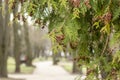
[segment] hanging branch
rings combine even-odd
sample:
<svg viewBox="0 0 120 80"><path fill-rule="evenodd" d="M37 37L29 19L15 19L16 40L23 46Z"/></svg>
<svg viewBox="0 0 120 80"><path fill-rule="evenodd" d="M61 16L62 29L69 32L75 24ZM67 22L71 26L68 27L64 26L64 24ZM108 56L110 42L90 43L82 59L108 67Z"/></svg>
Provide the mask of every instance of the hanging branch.
<svg viewBox="0 0 120 80"><path fill-rule="evenodd" d="M109 34L106 39L105 45L102 51L101 56L104 54L108 46L109 42Z"/></svg>

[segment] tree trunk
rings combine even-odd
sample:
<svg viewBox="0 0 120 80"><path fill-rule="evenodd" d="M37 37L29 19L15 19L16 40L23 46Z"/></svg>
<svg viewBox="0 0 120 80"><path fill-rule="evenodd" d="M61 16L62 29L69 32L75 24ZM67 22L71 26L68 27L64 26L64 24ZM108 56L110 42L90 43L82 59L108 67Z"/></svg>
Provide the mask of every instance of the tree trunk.
<svg viewBox="0 0 120 80"><path fill-rule="evenodd" d="M52 57L53 55L53 65L57 65L59 61L59 56L60 58L59 53L60 52L56 53L53 53Z"/></svg>
<svg viewBox="0 0 120 80"><path fill-rule="evenodd" d="M16 73L20 73L20 53L21 55L20 50L20 35L18 31L20 30L20 28L19 30L20 26L17 21L19 20L15 19L14 20L13 26L14 36L14 53L15 61L16 65L15 70ZM14 1L17 2L15 4L15 8L13 9L14 19L16 14L17 14L18 10L18 1Z"/></svg>
<svg viewBox="0 0 120 80"><path fill-rule="evenodd" d="M15 71L17 73L21 72L20 71L20 54L21 56L20 49L20 44L21 46L20 41L20 35L18 33L18 28L19 30L18 26L19 27L18 23L14 22L13 26L14 34L14 54L16 66Z"/></svg>
<svg viewBox="0 0 120 80"><path fill-rule="evenodd" d="M2 15L2 11L0 9L0 77L8 77L7 72L7 59L8 51L7 53L8 49L8 39L9 41L8 36L8 25L9 19L8 8L8 4L9 3L5 2L5 6L4 11L5 9L5 15ZM3 3L2 0L0 0L0 5ZM2 7L4 6L0 6L1 7Z"/></svg>
<svg viewBox="0 0 120 80"><path fill-rule="evenodd" d="M73 61L73 64L72 73L76 73L78 71L77 66L77 62L75 61ZM72 54L74 55L73 59L75 57L76 53Z"/></svg>
<svg viewBox="0 0 120 80"><path fill-rule="evenodd" d="M8 77L7 72L7 56L4 52L3 54L3 50L1 48L0 55L0 77Z"/></svg>
<svg viewBox="0 0 120 80"><path fill-rule="evenodd" d="M57 54L54 54L53 52L53 65L57 65L58 61L57 63Z"/></svg>
<svg viewBox="0 0 120 80"><path fill-rule="evenodd" d="M73 61L73 66L72 73L74 73L78 72L77 67L77 62L75 61Z"/></svg>
<svg viewBox="0 0 120 80"><path fill-rule="evenodd" d="M24 31L25 37L26 49L27 58L26 65L29 66L33 66L32 63L33 57L32 53L31 46L29 38L29 31L27 22L24 22Z"/></svg>
<svg viewBox="0 0 120 80"><path fill-rule="evenodd" d="M73 60L73 64L72 73L76 73L80 70L78 70L77 61ZM76 58L77 56L77 50L73 51L73 58Z"/></svg>

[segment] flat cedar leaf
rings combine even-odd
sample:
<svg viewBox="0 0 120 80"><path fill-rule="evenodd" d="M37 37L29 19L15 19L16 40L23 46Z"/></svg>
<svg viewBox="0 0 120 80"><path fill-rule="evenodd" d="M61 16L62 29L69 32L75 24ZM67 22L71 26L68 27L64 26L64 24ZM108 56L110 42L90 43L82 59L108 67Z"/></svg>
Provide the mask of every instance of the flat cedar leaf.
<svg viewBox="0 0 120 80"><path fill-rule="evenodd" d="M59 0L59 1L61 4L60 5L65 7L66 9L66 4L67 0Z"/></svg>
<svg viewBox="0 0 120 80"><path fill-rule="evenodd" d="M90 0L90 4L91 4L94 11L97 12L98 12L97 9L98 11L98 7L97 0Z"/></svg>
<svg viewBox="0 0 120 80"><path fill-rule="evenodd" d="M110 24L106 24L106 30L107 34L110 34Z"/></svg>
<svg viewBox="0 0 120 80"><path fill-rule="evenodd" d="M106 26L102 27L103 28L99 31L101 32L105 32L106 28Z"/></svg>
<svg viewBox="0 0 120 80"><path fill-rule="evenodd" d="M49 9L51 7L50 0L47 1L48 7Z"/></svg>
<svg viewBox="0 0 120 80"><path fill-rule="evenodd" d="M80 14L81 12L84 16L87 11L87 8L85 4L83 3L85 2L81 3Z"/></svg>
<svg viewBox="0 0 120 80"><path fill-rule="evenodd" d="M114 21L119 18L120 14L120 6L118 9L117 7L113 13L113 17L112 21Z"/></svg>
<svg viewBox="0 0 120 80"><path fill-rule="evenodd" d="M47 1L48 0L42 0L43 4L44 5Z"/></svg>
<svg viewBox="0 0 120 80"><path fill-rule="evenodd" d="M78 8L74 8L73 11L73 18L71 19L80 18L79 14L80 12Z"/></svg>
<svg viewBox="0 0 120 80"><path fill-rule="evenodd" d="M58 10L58 8L55 2L56 1L52 1L52 5L55 10ZM51 7L50 5L49 7Z"/></svg>
<svg viewBox="0 0 120 80"><path fill-rule="evenodd" d="M100 21L96 22L92 25L96 27L96 29L99 28L99 22Z"/></svg>
<svg viewBox="0 0 120 80"><path fill-rule="evenodd" d="M108 23L99 31L105 33L110 34L110 24Z"/></svg>

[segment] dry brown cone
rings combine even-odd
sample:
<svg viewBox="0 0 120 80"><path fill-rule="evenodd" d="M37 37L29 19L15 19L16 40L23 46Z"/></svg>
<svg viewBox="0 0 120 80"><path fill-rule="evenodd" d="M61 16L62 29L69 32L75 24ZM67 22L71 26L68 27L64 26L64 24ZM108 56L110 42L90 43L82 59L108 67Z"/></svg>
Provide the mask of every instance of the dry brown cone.
<svg viewBox="0 0 120 80"><path fill-rule="evenodd" d="M72 4L73 7L79 7L80 1L81 0L69 0L70 4Z"/></svg>
<svg viewBox="0 0 120 80"><path fill-rule="evenodd" d="M112 16L111 12L108 12L104 14L102 18L102 19L104 22L106 24L110 22L112 18Z"/></svg>
<svg viewBox="0 0 120 80"><path fill-rule="evenodd" d="M89 0L85 0L84 3L89 9L91 8L90 1Z"/></svg>

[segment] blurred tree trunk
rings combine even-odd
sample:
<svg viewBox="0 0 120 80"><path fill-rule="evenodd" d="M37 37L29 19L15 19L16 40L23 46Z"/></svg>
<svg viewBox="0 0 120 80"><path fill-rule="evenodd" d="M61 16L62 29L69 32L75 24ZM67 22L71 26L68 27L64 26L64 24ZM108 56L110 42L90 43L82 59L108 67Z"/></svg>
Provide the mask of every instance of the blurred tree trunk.
<svg viewBox="0 0 120 80"><path fill-rule="evenodd" d="M28 22L24 22L24 30L25 38L26 48L27 60L26 65L28 66L32 66L32 62L33 58L31 46L29 38L29 28L27 27L29 27L27 23Z"/></svg>
<svg viewBox="0 0 120 80"><path fill-rule="evenodd" d="M76 73L80 70L78 70L77 61L75 60L74 59L75 58L77 57L77 50L75 50L73 51L73 64L72 73Z"/></svg>
<svg viewBox="0 0 120 80"><path fill-rule="evenodd" d="M57 60L57 54L53 53L53 65L57 65L58 61Z"/></svg>
<svg viewBox="0 0 120 80"><path fill-rule="evenodd" d="M20 44L21 46L20 41L20 35L18 34L18 30L20 26L15 22L13 25L14 35L14 54L16 66L15 68L15 72L18 73L20 72L20 54L21 56L20 49Z"/></svg>
<svg viewBox="0 0 120 80"><path fill-rule="evenodd" d="M77 62L75 61L73 61L73 66L72 73L76 73L77 71Z"/></svg>
<svg viewBox="0 0 120 80"><path fill-rule="evenodd" d="M53 65L57 65L58 64L60 55L59 56L60 52L59 50L58 53L53 53L52 58L53 56Z"/></svg>
<svg viewBox="0 0 120 80"><path fill-rule="evenodd" d="M9 43L8 34L8 30L9 32L8 28L8 24L10 15L9 16L8 9L8 2L7 1L9 0L6 1L4 6L4 8L2 4L3 3L2 0L0 0L0 6L1 8L2 6L4 11L5 13L6 14L2 15L2 10L0 10L0 77L8 77L7 72L7 63L8 49L8 41Z"/></svg>
<svg viewBox="0 0 120 80"><path fill-rule="evenodd" d="M18 4L19 6L18 1L15 0L16 4L15 2L15 6L13 10L14 18L13 26L14 36L14 54L16 66L15 68L15 72L18 73L20 72L20 54L21 56L20 49L20 34L19 33L20 29L18 28L20 28L20 24L18 23L18 19L15 17L18 12Z"/></svg>
<svg viewBox="0 0 120 80"><path fill-rule="evenodd" d="M39 47L34 45L34 50L33 48L34 52L33 50L34 56L36 58L40 58L38 57L42 56L42 48L41 51Z"/></svg>

